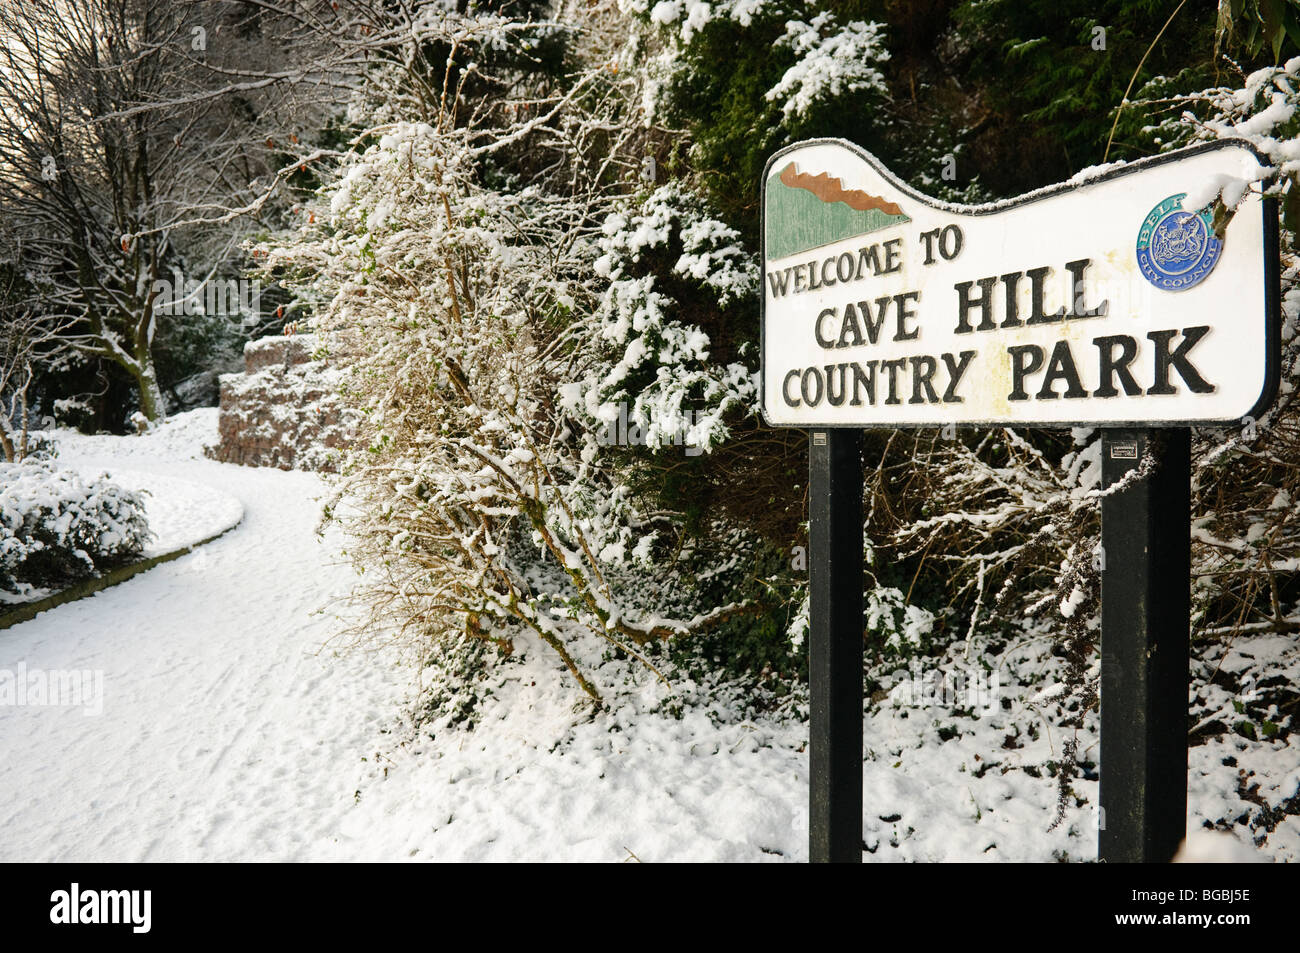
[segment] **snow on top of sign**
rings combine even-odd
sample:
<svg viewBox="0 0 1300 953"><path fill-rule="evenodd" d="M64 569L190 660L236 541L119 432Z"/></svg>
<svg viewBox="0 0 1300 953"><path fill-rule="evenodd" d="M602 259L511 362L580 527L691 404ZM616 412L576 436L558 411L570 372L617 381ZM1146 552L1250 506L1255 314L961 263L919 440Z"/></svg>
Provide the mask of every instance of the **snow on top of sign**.
<svg viewBox="0 0 1300 953"><path fill-rule="evenodd" d="M1235 207L1251 184L1264 178L1273 171L1270 167L1260 166L1257 162L1255 175L1245 177L1240 177L1222 173L1207 176L1200 184L1189 191L1183 202L1183 207L1190 210L1203 208L1220 198L1227 207L1231 208Z"/></svg>
<svg viewBox="0 0 1300 953"><path fill-rule="evenodd" d="M1066 181L1072 185L1082 185L1100 178L1113 171L1126 165L1125 160L1115 160L1117 161L1103 163L1083 168L1077 172Z"/></svg>
<svg viewBox="0 0 1300 953"><path fill-rule="evenodd" d="M1134 169L1164 160L1164 155L1144 158L1130 162L1118 160L1084 168L1063 182L1051 184L1012 197L973 204L961 204L935 198L920 191L899 178L871 153L845 140L816 140L795 144L773 155L772 164L779 162L781 156L806 146L833 143L849 149L868 161L875 171L891 184L935 210L955 214L986 214L1000 211L1094 183L1121 169ZM1202 185L1193 190L1185 204L1186 208L1202 208L1223 192L1225 204L1236 205L1250 184L1268 177L1276 170L1257 161L1244 177L1221 175L1209 176ZM1222 139L1240 139L1243 148L1254 147L1268 155L1259 138L1224 135ZM1300 169L1300 141L1292 140L1274 147L1295 153L1296 165ZM1201 204L1192 205L1191 198L1200 198L1209 195ZM1228 202L1228 196L1234 197L1234 202Z"/></svg>

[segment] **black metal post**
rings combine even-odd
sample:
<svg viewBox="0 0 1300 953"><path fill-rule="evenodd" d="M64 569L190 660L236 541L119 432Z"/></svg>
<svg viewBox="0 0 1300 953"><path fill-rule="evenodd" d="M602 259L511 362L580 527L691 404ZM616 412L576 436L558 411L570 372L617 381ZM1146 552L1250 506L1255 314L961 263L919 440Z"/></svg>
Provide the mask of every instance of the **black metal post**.
<svg viewBox="0 0 1300 953"><path fill-rule="evenodd" d="M855 429L811 431L810 438L809 530L810 631L809 642L810 710L810 796L809 829L811 863L862 862L863 629L863 573L861 432Z"/></svg>
<svg viewBox="0 0 1300 953"><path fill-rule="evenodd" d="M1148 450L1153 456L1155 468L1147 477L1102 500L1102 615L1101 741L1099 858L1108 862L1168 862L1185 836L1187 789L1187 739L1190 544L1190 432L1185 427L1159 430L1104 430L1102 444L1102 483L1109 488L1136 467Z"/></svg>

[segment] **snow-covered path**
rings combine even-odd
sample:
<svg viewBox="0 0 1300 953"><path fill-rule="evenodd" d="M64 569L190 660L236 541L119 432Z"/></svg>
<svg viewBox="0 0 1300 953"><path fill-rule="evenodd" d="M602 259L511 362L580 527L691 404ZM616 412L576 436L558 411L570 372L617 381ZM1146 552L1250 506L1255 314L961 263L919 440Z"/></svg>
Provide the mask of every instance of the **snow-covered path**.
<svg viewBox="0 0 1300 953"><path fill-rule="evenodd" d="M240 499L246 513L240 527L194 553L84 600L57 608L0 634L0 669L103 671L103 713L89 717L80 709L32 706L0 708L0 861L279 860L303 858L353 803L338 781L358 772L366 746L393 715L410 676L374 654L316 654L338 622L316 613L325 594L342 591L353 579L350 569L335 563L313 532L322 485L314 475L223 466L206 460L151 455L147 437L135 459L97 457L94 437L64 451L64 463L116 465L206 484Z"/></svg>
<svg viewBox="0 0 1300 953"><path fill-rule="evenodd" d="M343 624L321 610L356 580L340 557L341 541L315 536L323 481L309 474L221 465L202 458L198 448L215 435L215 411L195 411L141 438L60 436L62 463L118 472L128 484L157 487L156 513L169 541L199 540L242 504L243 523L214 542L108 590L0 632L0 678L17 671L102 671L102 710L0 703L0 861L515 860L774 861L806 858L807 728L801 721L752 711L744 684L701 686L675 672L672 691L632 663L609 661L599 640L577 650L610 706L596 717L550 650L520 637L512 654L471 677L430 667L421 674L429 687L450 693L417 731L408 718L417 675L389 650L321 651ZM1055 829L1054 729L1034 704L1054 657L1028 639L999 657L1007 669L1000 702L984 717L897 700L872 705L865 721L864 839L872 860L1036 861L1093 858L1096 777L1074 781L1079 806ZM1190 827L1211 821L1247 842L1258 836L1240 822L1258 803L1242 800L1246 771L1272 805L1291 797L1300 783L1300 734L1283 739L1229 737L1191 749ZM1291 813L1269 828L1266 854L1288 861L1300 857L1300 827ZM1233 665L1273 653L1284 678L1300 664L1291 641L1254 639ZM1096 750L1096 718L1087 721L1081 749Z"/></svg>

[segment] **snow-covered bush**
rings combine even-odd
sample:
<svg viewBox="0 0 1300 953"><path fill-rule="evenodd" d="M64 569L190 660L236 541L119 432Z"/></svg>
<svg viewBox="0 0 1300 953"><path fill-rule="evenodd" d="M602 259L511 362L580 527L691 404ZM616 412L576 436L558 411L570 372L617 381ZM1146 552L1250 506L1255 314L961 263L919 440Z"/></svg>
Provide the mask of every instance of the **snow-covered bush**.
<svg viewBox="0 0 1300 953"><path fill-rule="evenodd" d="M642 429L646 446L683 446L698 453L707 453L730 436L726 419L753 415L757 397L756 369L740 362L722 363L711 354L708 333L680 319L684 309L670 289L662 288L646 259L659 255L669 255L666 271L692 297L708 295L719 308L750 301L757 287L757 266L739 245L736 232L707 215L699 199L685 193L678 184L662 187L641 202L632 200L605 218L597 243L600 254L593 264L594 279L609 279L595 311L600 325L596 348L604 356L561 392L562 407L587 424L584 440L599 442L605 429L624 418Z"/></svg>
<svg viewBox="0 0 1300 953"><path fill-rule="evenodd" d="M1259 69L1244 78L1240 86L1215 87L1194 93L1163 97L1159 95L1170 81L1162 78L1149 83L1136 107L1155 113L1154 122L1144 131L1163 150L1209 140L1240 140L1253 146L1267 158L1256 179L1206 182L1205 203L1221 198L1227 213L1234 209L1248 189L1266 187L1268 194L1280 199L1284 213L1284 224L1293 237L1300 228L1300 114L1300 57L1295 57L1280 66Z"/></svg>
<svg viewBox="0 0 1300 953"><path fill-rule="evenodd" d="M314 307L312 325L330 344L346 343L350 358L341 396L363 414L363 449L345 461L337 502L328 510L355 538L349 551L366 578L367 625L430 640L468 635L508 649L522 625L548 644L592 697L600 696L566 646L574 632L594 632L634 657L654 640L690 633L741 611L735 604L714 605L674 620L660 610L677 602L652 596L674 586L634 584L626 577L680 547L680 513L665 512L637 491L625 448L602 445L598 425L620 401L629 404L659 442L684 437L707 449L726 434L725 414L746 413L754 391L749 368L708 365L708 335L660 307L669 303L649 281L626 280L618 262L663 242L652 219L681 243L679 277L731 301L754 284L753 267L731 248L734 236L678 194L660 196L641 212L629 196L636 180L611 181L610 169L640 164L606 136L635 113L640 88L607 67L611 51L586 51L594 67L578 69L561 83L531 84L524 70L492 66L487 53L525 49L538 29L503 17L447 14L422 19L401 56L432 57L424 67L454 76L463 62L495 92L490 109L450 81L460 100L432 102L410 95L409 78L394 63L380 67L390 84L371 84L352 112L356 122L379 119L343 161L298 235L254 252ZM633 239L619 226L639 218L645 232ZM450 46L465 51L459 60L439 60Z"/></svg>
<svg viewBox="0 0 1300 953"><path fill-rule="evenodd" d="M767 101L780 104L782 115L788 118L802 118L816 105L843 95L868 93L885 94L887 90L882 73L875 65L890 58L884 43L884 25L876 22L852 21L838 24L830 10L824 10L807 20L788 20L785 25L785 33L776 44L776 48L790 48L798 59L786 71L780 81L764 94Z"/></svg>
<svg viewBox="0 0 1300 953"><path fill-rule="evenodd" d="M57 468L52 462L37 461L20 464L0 463L0 601L17 601L40 589L56 589L139 558L150 536L141 496L113 484L105 474L88 480L74 470Z"/></svg>
<svg viewBox="0 0 1300 953"><path fill-rule="evenodd" d="M742 29L753 27L758 19L783 24L784 31L773 45L775 51L790 53L791 64L763 97L778 107L780 116L788 120L804 117L813 105L847 94L886 93L885 79L876 65L889 59L882 23L853 20L841 22L832 9L821 9L822 3L771 0L624 0L626 8L671 31L674 42L685 49L711 24L724 24Z"/></svg>
<svg viewBox="0 0 1300 953"><path fill-rule="evenodd" d="M94 415L94 408L85 400L80 398L56 399L53 403L54 420L61 427L83 431L88 430L93 423Z"/></svg>
<svg viewBox="0 0 1300 953"><path fill-rule="evenodd" d="M922 607L908 603L906 594L897 588L882 586L868 586L864 594L863 629L865 638L880 649L879 656L889 659L906 659L931 653L934 648L936 617L934 613ZM810 597L805 595L785 633L796 647L803 647L810 630Z"/></svg>
<svg viewBox="0 0 1300 953"><path fill-rule="evenodd" d="M1055 597L1058 577L1071 553L1091 563L1091 540L1096 536L1100 475L1100 435L1089 429L1078 429L1065 436L1027 435L1011 428L978 432L962 431L947 440L932 431L901 435L901 447L881 458L867 485L875 501L873 537L888 540L895 551L918 557L924 554L947 581L950 599L978 603L987 619L1018 620L1048 610L1069 593ZM910 484L907 502L895 500L897 484L905 480Z"/></svg>
<svg viewBox="0 0 1300 953"><path fill-rule="evenodd" d="M50 460L58 457L58 441L51 431L30 430L25 433L18 431L8 433L8 438L15 450L22 450L25 446L25 452L21 454L21 461Z"/></svg>

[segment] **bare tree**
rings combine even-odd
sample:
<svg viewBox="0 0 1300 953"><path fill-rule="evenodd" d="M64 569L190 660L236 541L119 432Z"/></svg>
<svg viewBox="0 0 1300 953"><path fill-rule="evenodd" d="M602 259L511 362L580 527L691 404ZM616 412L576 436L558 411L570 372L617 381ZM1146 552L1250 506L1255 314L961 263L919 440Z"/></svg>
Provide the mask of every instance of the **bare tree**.
<svg viewBox="0 0 1300 953"><path fill-rule="evenodd" d="M55 358L63 346L60 335L63 329L57 321L35 309L31 300L23 295L21 279L9 268L0 273L0 451L8 462L19 462L27 456L29 425L29 394L38 362Z"/></svg>
<svg viewBox="0 0 1300 953"><path fill-rule="evenodd" d="M158 300L174 267L185 262L187 248L198 249L208 281L236 247L248 218L274 211L278 185L319 156L303 144L332 103L333 68L314 61L302 26L255 4L180 0L78 0L74 2L0 4L0 209L23 250L22 267L40 289L43 311L68 327L67 344L84 355L117 363L135 381L141 410L151 421L165 413L152 352L168 299ZM312 100L298 99L297 86L311 87ZM294 56L310 64L303 68L284 68Z"/></svg>

